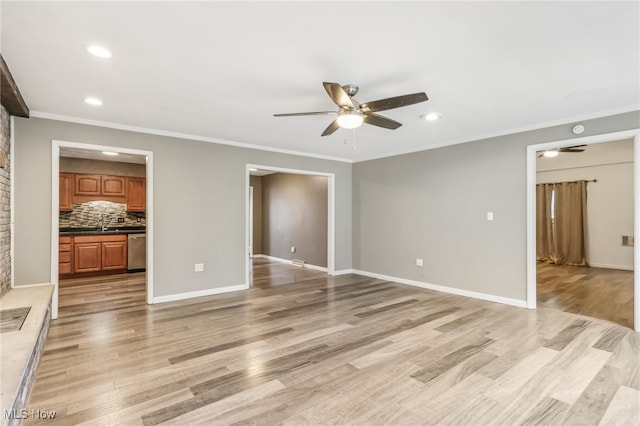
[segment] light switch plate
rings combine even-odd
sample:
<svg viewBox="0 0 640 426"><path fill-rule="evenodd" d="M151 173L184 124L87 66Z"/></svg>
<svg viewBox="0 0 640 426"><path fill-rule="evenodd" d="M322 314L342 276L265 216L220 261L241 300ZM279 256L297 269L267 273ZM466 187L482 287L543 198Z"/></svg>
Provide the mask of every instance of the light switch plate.
<svg viewBox="0 0 640 426"><path fill-rule="evenodd" d="M419 258L416 258L416 266L422 267L423 265L423 259Z"/></svg>
<svg viewBox="0 0 640 426"><path fill-rule="evenodd" d="M494 216L493 212L487 212L487 221L492 221L494 220Z"/></svg>
<svg viewBox="0 0 640 426"><path fill-rule="evenodd" d="M195 272L203 272L204 268L204 264L200 263L196 264L195 265Z"/></svg>

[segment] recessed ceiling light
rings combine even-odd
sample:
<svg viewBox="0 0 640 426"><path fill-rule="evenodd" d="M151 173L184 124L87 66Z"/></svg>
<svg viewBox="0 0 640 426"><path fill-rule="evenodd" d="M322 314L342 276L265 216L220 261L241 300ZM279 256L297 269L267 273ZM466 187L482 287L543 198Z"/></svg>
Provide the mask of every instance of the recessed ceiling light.
<svg viewBox="0 0 640 426"><path fill-rule="evenodd" d="M109 50L101 46L97 45L89 45L86 50L95 56L102 58L111 58L112 54Z"/></svg>
<svg viewBox="0 0 640 426"><path fill-rule="evenodd" d="M102 151L102 154L109 156L118 156L119 154L120 153L107 151Z"/></svg>
<svg viewBox="0 0 640 426"><path fill-rule="evenodd" d="M86 97L84 100L84 102L90 105L95 106L100 106L104 103L99 99L94 97Z"/></svg>
<svg viewBox="0 0 640 426"><path fill-rule="evenodd" d="M559 152L558 150L554 149L552 150L548 150L543 153L544 157L551 158L558 156Z"/></svg>
<svg viewBox="0 0 640 426"><path fill-rule="evenodd" d="M430 113L421 115L421 118L426 121L434 121L439 119L442 117L442 113L432 112Z"/></svg>

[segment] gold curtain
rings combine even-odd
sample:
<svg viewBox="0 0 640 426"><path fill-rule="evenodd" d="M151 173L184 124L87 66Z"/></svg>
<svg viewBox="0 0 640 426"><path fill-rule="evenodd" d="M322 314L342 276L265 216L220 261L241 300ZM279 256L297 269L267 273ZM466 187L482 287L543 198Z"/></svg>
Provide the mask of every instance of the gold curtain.
<svg viewBox="0 0 640 426"><path fill-rule="evenodd" d="M536 228L537 232L536 241L537 261L548 261L555 256L555 247L553 227L553 221L551 215L552 192L554 184L538 184L536 187Z"/></svg>
<svg viewBox="0 0 640 426"><path fill-rule="evenodd" d="M538 260L556 264L565 264L575 266L588 266L587 255L587 202L586 181L582 180L574 182L565 182L554 184L538 184L536 188L537 192L537 256ZM555 191L554 210L554 219L551 218L551 191Z"/></svg>

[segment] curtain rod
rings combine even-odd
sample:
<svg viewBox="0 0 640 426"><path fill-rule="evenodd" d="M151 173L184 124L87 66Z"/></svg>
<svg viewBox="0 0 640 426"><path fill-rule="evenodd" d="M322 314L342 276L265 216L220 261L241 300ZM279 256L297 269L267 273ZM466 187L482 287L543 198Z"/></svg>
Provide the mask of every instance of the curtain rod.
<svg viewBox="0 0 640 426"><path fill-rule="evenodd" d="M576 183L579 181L577 180L575 181L555 182L539 183L542 184L551 184L556 185L554 184L569 183ZM584 181L588 183L590 182L597 183L597 179L593 179L591 180L586 180Z"/></svg>

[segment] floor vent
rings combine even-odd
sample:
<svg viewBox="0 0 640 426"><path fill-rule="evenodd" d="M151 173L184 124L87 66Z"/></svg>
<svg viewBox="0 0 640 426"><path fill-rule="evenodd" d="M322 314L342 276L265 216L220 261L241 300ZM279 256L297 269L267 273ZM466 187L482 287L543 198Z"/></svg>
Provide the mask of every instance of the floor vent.
<svg viewBox="0 0 640 426"><path fill-rule="evenodd" d="M297 259L293 259L292 261L292 265L295 266L300 267L300 268L304 267L305 262L302 260Z"/></svg>

